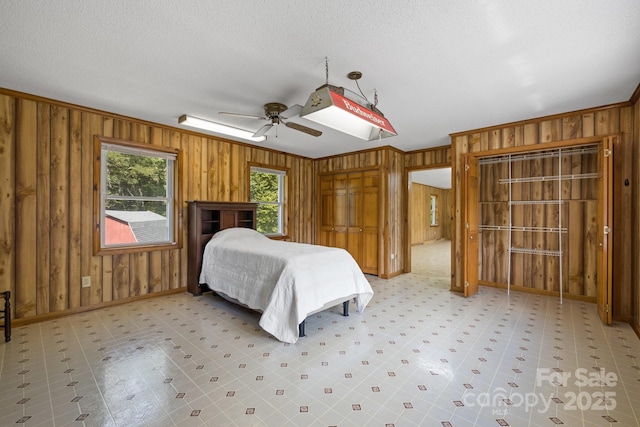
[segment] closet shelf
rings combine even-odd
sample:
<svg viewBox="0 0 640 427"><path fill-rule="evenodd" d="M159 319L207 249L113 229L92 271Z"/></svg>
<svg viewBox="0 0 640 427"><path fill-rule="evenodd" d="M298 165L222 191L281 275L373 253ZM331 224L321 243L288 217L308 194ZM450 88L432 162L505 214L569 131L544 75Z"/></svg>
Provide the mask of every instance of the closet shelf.
<svg viewBox="0 0 640 427"><path fill-rule="evenodd" d="M558 232L567 233L567 227L558 228L560 227L548 227L526 226L490 225L479 225L479 230L494 231L509 231L532 232Z"/></svg>
<svg viewBox="0 0 640 427"><path fill-rule="evenodd" d="M501 184L523 183L532 182L558 181L581 179L587 179L598 178L598 173L586 173L584 174L580 174L558 175L533 177L507 178L500 179L497 181Z"/></svg>
<svg viewBox="0 0 640 427"><path fill-rule="evenodd" d="M564 204L566 200L512 200L508 202L511 205L557 205Z"/></svg>
<svg viewBox="0 0 640 427"><path fill-rule="evenodd" d="M533 153L510 155L504 156L504 155L493 157L488 157L478 160L480 165L488 164L507 163L511 163L515 161L519 161L550 158L558 158L559 153L564 156L588 154L593 154L598 152L598 147L591 145L589 146L581 147L550 151L546 151L538 153Z"/></svg>
<svg viewBox="0 0 640 427"><path fill-rule="evenodd" d="M521 248L511 247L509 252L513 253L530 254L536 255L555 256L562 257L562 251L549 250L543 249L535 249Z"/></svg>

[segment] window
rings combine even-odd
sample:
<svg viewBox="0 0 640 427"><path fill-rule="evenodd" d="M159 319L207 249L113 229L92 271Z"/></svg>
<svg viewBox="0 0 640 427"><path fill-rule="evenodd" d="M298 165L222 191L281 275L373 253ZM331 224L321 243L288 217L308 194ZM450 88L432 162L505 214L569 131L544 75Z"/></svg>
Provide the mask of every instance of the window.
<svg viewBox="0 0 640 427"><path fill-rule="evenodd" d="M180 240L177 216L179 203L176 196L179 159L180 152L177 150L103 137L96 137L94 145L95 158L94 169L94 186L95 222L98 226L94 234L94 253L99 254L119 252L166 249L179 246Z"/></svg>
<svg viewBox="0 0 640 427"><path fill-rule="evenodd" d="M282 170L277 170L255 166L250 166L250 201L258 203L257 210L257 231L267 235L284 235L285 191L286 171Z"/></svg>
<svg viewBox="0 0 640 427"><path fill-rule="evenodd" d="M438 217L437 212L437 195L431 195L430 198L430 225L432 226L436 226L438 225L437 218Z"/></svg>

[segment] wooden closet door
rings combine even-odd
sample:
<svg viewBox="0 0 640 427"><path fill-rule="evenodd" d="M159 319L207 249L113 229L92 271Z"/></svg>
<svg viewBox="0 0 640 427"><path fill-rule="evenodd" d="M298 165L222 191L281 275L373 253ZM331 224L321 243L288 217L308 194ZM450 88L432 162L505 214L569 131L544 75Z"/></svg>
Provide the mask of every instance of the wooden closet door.
<svg viewBox="0 0 640 427"><path fill-rule="evenodd" d="M597 265L597 311L604 324L612 324L612 312L611 308L612 300L612 241L611 237L613 212L612 211L613 201L612 172L613 162L612 147L617 136L605 138L599 150L598 159L598 217L597 226L598 230Z"/></svg>
<svg viewBox="0 0 640 427"><path fill-rule="evenodd" d="M347 185L347 174L339 174L334 176L333 183L333 222L334 246L340 248L347 249L348 229L348 208Z"/></svg>
<svg viewBox="0 0 640 427"><path fill-rule="evenodd" d="M379 256L379 170L364 171L321 176L319 183L319 199L317 231L317 240L318 244L346 249L353 257L364 272L371 274L378 274Z"/></svg>
<svg viewBox="0 0 640 427"><path fill-rule="evenodd" d="M318 244L333 247L335 246L334 223L334 201L333 176L329 175L320 177L320 212L319 216L320 222L318 229Z"/></svg>
<svg viewBox="0 0 640 427"><path fill-rule="evenodd" d="M361 266L363 272L371 274L378 274L379 237L378 239L379 225L379 171L369 171L364 173L363 178L363 214L362 225L363 223Z"/></svg>
<svg viewBox="0 0 640 427"><path fill-rule="evenodd" d="M362 268L362 259L363 237L364 226L363 219L363 203L364 199L363 188L363 178L362 173L350 173L348 177L347 186L347 196L348 200L347 207L347 230L348 234L347 241L347 249Z"/></svg>

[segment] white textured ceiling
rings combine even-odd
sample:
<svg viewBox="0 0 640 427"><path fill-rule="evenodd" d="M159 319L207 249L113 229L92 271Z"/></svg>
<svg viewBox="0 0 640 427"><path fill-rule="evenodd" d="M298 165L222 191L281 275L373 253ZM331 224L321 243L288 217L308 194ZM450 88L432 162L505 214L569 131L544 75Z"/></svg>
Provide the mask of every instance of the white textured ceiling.
<svg viewBox="0 0 640 427"><path fill-rule="evenodd" d="M260 145L314 158L390 144L404 151L449 144L449 133L628 100L640 81L640 0L562 0L517 1L509 0L407 0L392 1L336 0L311 1L111 0L107 1L59 0L3 0L0 15L0 87L38 95L176 127L179 116L185 113L256 131L263 121L217 114L221 111L260 115L264 103L304 104L311 91L325 83L325 57L329 57L329 83L357 91L354 82L345 77L349 71L362 71L361 89L370 100L377 89L380 108L400 135L370 143L324 128L299 117L293 120L325 132L318 139L282 126Z"/></svg>

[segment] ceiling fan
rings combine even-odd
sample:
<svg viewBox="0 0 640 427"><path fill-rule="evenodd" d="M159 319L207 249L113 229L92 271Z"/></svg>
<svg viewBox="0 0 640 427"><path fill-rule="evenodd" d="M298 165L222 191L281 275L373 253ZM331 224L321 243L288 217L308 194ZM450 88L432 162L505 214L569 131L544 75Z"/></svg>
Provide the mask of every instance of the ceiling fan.
<svg viewBox="0 0 640 427"><path fill-rule="evenodd" d="M317 137L321 135L321 131L304 126L294 122L284 121L299 114L302 109L301 105L294 105L288 108L283 103L268 103L264 105L264 116L249 115L237 113L225 112L218 112L220 114L271 121L258 129L253 135L253 137L258 137L262 136L269 131L272 127L276 127L278 124L283 123L288 127L308 134Z"/></svg>

